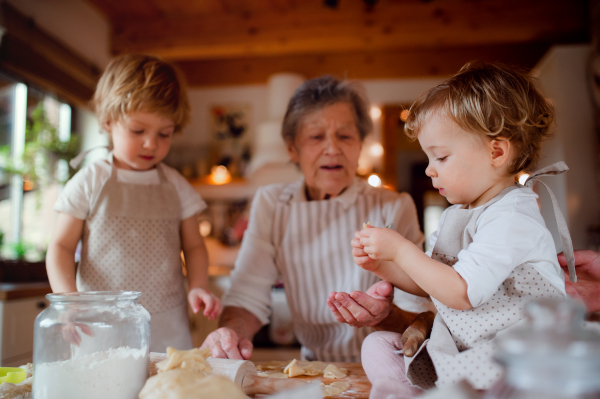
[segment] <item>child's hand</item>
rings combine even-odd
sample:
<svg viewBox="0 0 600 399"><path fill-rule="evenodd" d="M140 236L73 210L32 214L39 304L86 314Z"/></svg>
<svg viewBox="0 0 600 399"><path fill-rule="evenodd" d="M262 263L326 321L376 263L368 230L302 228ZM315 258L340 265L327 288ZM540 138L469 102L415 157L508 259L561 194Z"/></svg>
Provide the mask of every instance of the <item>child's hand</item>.
<svg viewBox="0 0 600 399"><path fill-rule="evenodd" d="M375 228L369 227L358 232L359 242L363 246L363 250L370 259L381 261L393 261L399 247L405 239L396 231L388 228Z"/></svg>
<svg viewBox="0 0 600 399"><path fill-rule="evenodd" d="M195 288L189 291L188 300L191 307L194 313L197 313L204 307L203 315L211 320L215 319L217 317L221 314L222 309L222 305L219 299L213 294L209 291L201 288Z"/></svg>
<svg viewBox="0 0 600 399"><path fill-rule="evenodd" d="M361 235L359 230L355 234L355 238L351 241L352 253L355 263L362 268L368 271L373 271L377 269L380 264L380 260L375 260L369 257L369 255L365 252L364 247L360 242Z"/></svg>
<svg viewBox="0 0 600 399"><path fill-rule="evenodd" d="M70 322L65 324L62 328L62 335L64 340L76 346L80 346L82 339L77 328L79 326L80 331L85 334L89 336L94 336L93 332L89 326L85 324L81 323L76 323Z"/></svg>

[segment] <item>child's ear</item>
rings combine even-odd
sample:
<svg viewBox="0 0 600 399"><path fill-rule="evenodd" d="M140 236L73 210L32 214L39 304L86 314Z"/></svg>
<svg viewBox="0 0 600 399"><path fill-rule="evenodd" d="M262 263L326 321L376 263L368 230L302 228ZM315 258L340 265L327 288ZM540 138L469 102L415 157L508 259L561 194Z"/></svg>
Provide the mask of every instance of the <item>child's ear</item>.
<svg viewBox="0 0 600 399"><path fill-rule="evenodd" d="M491 153L491 161L493 166L497 167L501 167L508 164L510 157L511 145L510 141L502 137L498 137L490 141Z"/></svg>
<svg viewBox="0 0 600 399"><path fill-rule="evenodd" d="M103 128L104 130L110 134L111 132L112 134L112 121L110 120L108 120L104 123Z"/></svg>

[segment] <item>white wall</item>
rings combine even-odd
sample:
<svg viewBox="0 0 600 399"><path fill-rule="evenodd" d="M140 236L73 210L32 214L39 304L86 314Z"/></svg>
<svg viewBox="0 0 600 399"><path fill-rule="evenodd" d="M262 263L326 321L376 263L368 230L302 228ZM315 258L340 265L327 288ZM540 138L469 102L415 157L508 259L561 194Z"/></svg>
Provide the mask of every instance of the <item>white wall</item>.
<svg viewBox="0 0 600 399"><path fill-rule="evenodd" d="M216 88L198 88L189 90L190 103L192 110L192 122L184 131L182 136L175 138L174 146L184 146L189 145L196 146L206 144L209 139L209 110L212 105L231 103L249 103L252 108L252 126L254 127L267 120L267 84L249 85ZM362 80L369 98L374 105L409 103L426 90L441 82L444 79L399 79L377 80ZM379 128L375 133L376 138L379 133ZM252 129L249 134L255 134Z"/></svg>
<svg viewBox="0 0 600 399"><path fill-rule="evenodd" d="M588 80L588 65L591 49L589 45L554 46L536 66L535 70L545 93L552 101L556 109L557 126L555 136L544 145L540 167L558 161L565 161L570 169L565 175L543 178L546 183L550 185L556 196L567 221L575 249L582 249L588 246L587 227L600 222L600 189L597 178L598 168L598 141L594 126L594 112ZM542 204L542 212L548 226L553 232L558 250L562 248L556 232L551 203L543 188L539 188Z"/></svg>
<svg viewBox="0 0 600 399"><path fill-rule="evenodd" d="M110 25L101 13L85 1L81 0L6 0L22 13L34 19L37 25L61 41L75 52L97 65L102 70L110 60Z"/></svg>

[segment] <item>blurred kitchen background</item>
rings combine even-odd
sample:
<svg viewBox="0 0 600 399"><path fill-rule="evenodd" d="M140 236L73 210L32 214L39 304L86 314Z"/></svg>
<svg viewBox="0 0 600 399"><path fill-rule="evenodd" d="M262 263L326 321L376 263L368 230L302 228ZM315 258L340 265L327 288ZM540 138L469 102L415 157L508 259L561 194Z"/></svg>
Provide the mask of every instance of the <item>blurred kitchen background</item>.
<svg viewBox="0 0 600 399"><path fill-rule="evenodd" d="M226 288L248 218L248 207L258 185L296 180L299 174L288 158L279 132L289 96L305 79L327 74L360 81L366 89L376 130L366 141L358 171L371 184L409 192L415 200L425 235L432 233L447 202L432 187L424 172L427 159L417 143L408 141L402 132L407 109L417 96L459 70L469 60L499 61L533 70L557 110L558 125L554 138L545 145L542 166L563 159L570 167L569 173L548 181L566 217L575 248L600 250L600 112L600 1L556 0L155 0L1 0L0 9L0 366L18 365L31 360L34 317L47 306L44 295L49 292L43 257L56 220L52 208L64 182L73 174L66 161L82 150L109 144L88 104L100 74L113 55L131 52L156 54L176 63L188 81L192 122L174 142L166 162L185 175L210 206L198 219L209 250L212 289L221 294ZM277 358L268 348L284 346L296 354L283 288L279 284L273 288L274 312L272 323L255 338L269 360ZM193 316L191 325L196 346L218 325ZM91 163L106 153L98 149L86 159ZM555 232L554 217L549 213L546 224ZM285 360L290 352L277 352ZM550 201L542 191L541 202Z"/></svg>

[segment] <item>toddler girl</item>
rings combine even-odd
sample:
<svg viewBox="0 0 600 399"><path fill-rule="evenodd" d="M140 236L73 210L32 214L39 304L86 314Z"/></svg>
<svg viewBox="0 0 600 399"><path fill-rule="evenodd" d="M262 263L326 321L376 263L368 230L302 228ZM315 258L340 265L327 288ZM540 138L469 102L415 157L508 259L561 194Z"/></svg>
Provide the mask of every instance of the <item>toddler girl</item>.
<svg viewBox="0 0 600 399"><path fill-rule="evenodd" d="M531 79L513 70L495 65L467 65L457 75L429 91L413 104L406 125L407 136L418 139L430 162L426 171L436 189L453 205L442 214L438 229L429 239L433 250L426 254L391 229L365 227L352 242L354 262L405 291L424 296L430 295L438 311L430 337L412 358L402 358L400 336L393 333L376 333L369 335L362 348L363 365L371 381L394 378L404 383L407 393L415 393L408 382L421 388L446 385L466 379L477 389L487 389L500 377L500 368L492 359L496 334L513 326L524 318L522 311L525 304L536 298L566 297L564 275L557 261L555 245L538 208L536 193L530 188L538 175L563 173L567 168L562 162L531 175L525 186L516 184L516 178L537 161L542 141L549 136L554 114L553 106L544 99ZM572 255L570 240L565 230L564 250ZM565 219L557 215L560 226Z"/></svg>
<svg viewBox="0 0 600 399"><path fill-rule="evenodd" d="M198 228L197 215L206 208L206 204L183 177L175 170L161 163L168 153L173 135L181 130L189 120L189 107L185 86L172 66L156 57L140 55L125 55L115 59L108 65L97 86L93 102L100 124L110 135L113 149L105 160L98 161L82 169L67 183L54 208L58 213L56 232L48 249L46 262L49 278L53 292L124 290L141 291L142 295L139 301L151 314L151 352L165 352L168 345L182 350L192 348L180 252L184 252L189 290L187 300L196 314L204 306L204 315L212 319L219 315L221 308L219 300L208 291L207 252ZM81 259L77 268L74 261L75 251L80 238L82 242ZM82 339L74 334L76 343Z"/></svg>

